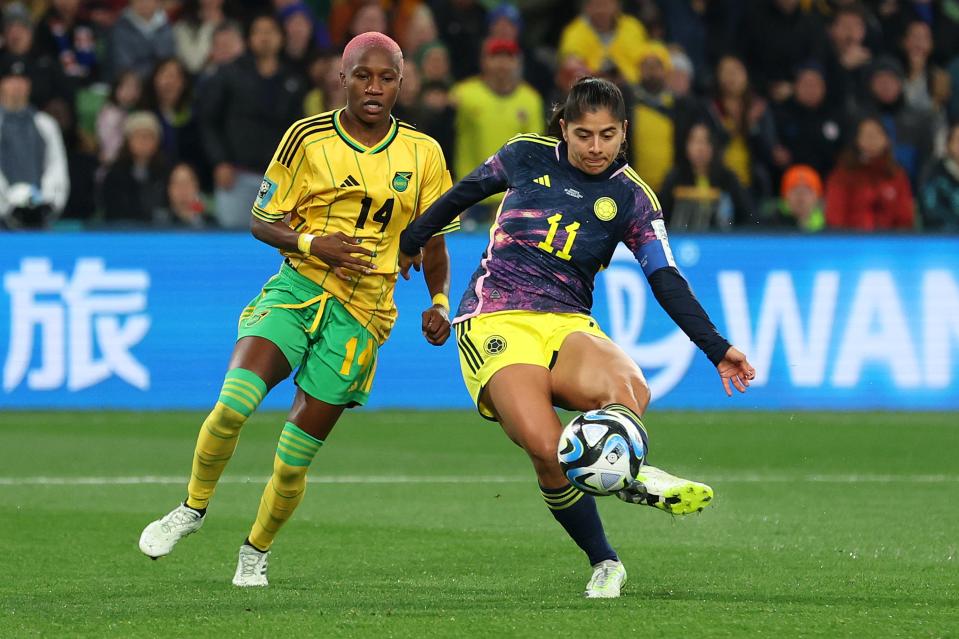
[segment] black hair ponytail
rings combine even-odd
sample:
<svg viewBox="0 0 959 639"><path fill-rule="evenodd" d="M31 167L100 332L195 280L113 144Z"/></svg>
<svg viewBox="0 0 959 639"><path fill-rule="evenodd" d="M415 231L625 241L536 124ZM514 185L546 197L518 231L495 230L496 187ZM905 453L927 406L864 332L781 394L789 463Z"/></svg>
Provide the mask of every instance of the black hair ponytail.
<svg viewBox="0 0 959 639"><path fill-rule="evenodd" d="M565 120L565 103L560 104L555 104L547 126L547 130L546 135L562 139L562 128L560 124L560 120Z"/></svg>

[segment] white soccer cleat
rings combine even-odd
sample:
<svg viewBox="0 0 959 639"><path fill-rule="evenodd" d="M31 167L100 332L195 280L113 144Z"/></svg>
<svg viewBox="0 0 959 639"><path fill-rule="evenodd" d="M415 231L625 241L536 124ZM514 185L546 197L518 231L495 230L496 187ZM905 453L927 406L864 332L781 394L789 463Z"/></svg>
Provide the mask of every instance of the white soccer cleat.
<svg viewBox="0 0 959 639"><path fill-rule="evenodd" d="M584 596L588 598L619 598L621 590L627 579L626 569L621 562L614 560L605 560L593 566L593 574L585 589Z"/></svg>
<svg viewBox="0 0 959 639"><path fill-rule="evenodd" d="M242 544L239 551L237 568L232 582L234 586L243 587L264 587L269 586L267 576L269 552L262 552L247 544Z"/></svg>
<svg viewBox="0 0 959 639"><path fill-rule="evenodd" d="M183 504L181 504L162 518L147 525L141 534L139 541L139 547L142 552L153 559L157 559L170 553L180 539L197 531L203 526L204 516Z"/></svg>
<svg viewBox="0 0 959 639"><path fill-rule="evenodd" d="M622 500L631 503L651 506L675 515L684 515L702 511L711 503L713 496L713 489L705 484L678 477L656 467L643 465L638 473L636 483L624 490L615 494Z"/></svg>

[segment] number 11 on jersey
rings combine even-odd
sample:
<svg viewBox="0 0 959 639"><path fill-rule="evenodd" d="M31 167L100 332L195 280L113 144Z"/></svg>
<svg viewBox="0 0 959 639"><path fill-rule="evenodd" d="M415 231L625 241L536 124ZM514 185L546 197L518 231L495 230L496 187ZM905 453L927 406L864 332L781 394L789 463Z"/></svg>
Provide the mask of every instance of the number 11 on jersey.
<svg viewBox="0 0 959 639"><path fill-rule="evenodd" d="M561 249L557 251L553 244L563 216L559 212L550 217L546 220L549 224L549 229L546 238L538 244L538 247L548 253L552 254L555 252L556 257L568 261L572 258L570 253L578 231L581 225L579 222L574 222L564 226L567 233L567 238Z"/></svg>

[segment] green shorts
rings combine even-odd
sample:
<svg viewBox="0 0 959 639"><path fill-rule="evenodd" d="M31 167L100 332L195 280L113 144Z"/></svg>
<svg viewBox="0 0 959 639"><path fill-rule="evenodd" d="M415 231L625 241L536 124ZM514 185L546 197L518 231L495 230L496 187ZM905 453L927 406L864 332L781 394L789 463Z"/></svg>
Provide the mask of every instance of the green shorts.
<svg viewBox="0 0 959 639"><path fill-rule="evenodd" d="M254 336L269 340L281 350L296 374L294 383L310 396L333 405L362 405L367 402L376 367L378 343L374 336L353 317L339 300L287 264L283 264L279 273L268 280L261 293L247 305L240 317L237 339Z"/></svg>

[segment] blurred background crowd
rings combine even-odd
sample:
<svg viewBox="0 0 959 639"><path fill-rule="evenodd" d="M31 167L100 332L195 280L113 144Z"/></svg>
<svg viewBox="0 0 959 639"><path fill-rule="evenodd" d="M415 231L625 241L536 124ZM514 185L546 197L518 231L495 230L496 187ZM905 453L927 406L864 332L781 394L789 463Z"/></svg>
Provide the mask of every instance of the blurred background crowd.
<svg viewBox="0 0 959 639"><path fill-rule="evenodd" d="M464 176L518 132L543 132L551 109L583 74L602 75L619 83L629 104L628 157L633 166L658 193L671 231L783 230L814 232L826 230L959 232L959 0L515 0L85 0L50 0L28 3L4 1L0 39L0 228L245 228L261 177L283 132L296 119L343 106L345 97L339 78L339 51L354 34L372 30L388 33L401 44L407 60L396 115L438 139L455 180ZM489 201L469 212L463 227L484 227L497 203Z"/></svg>

